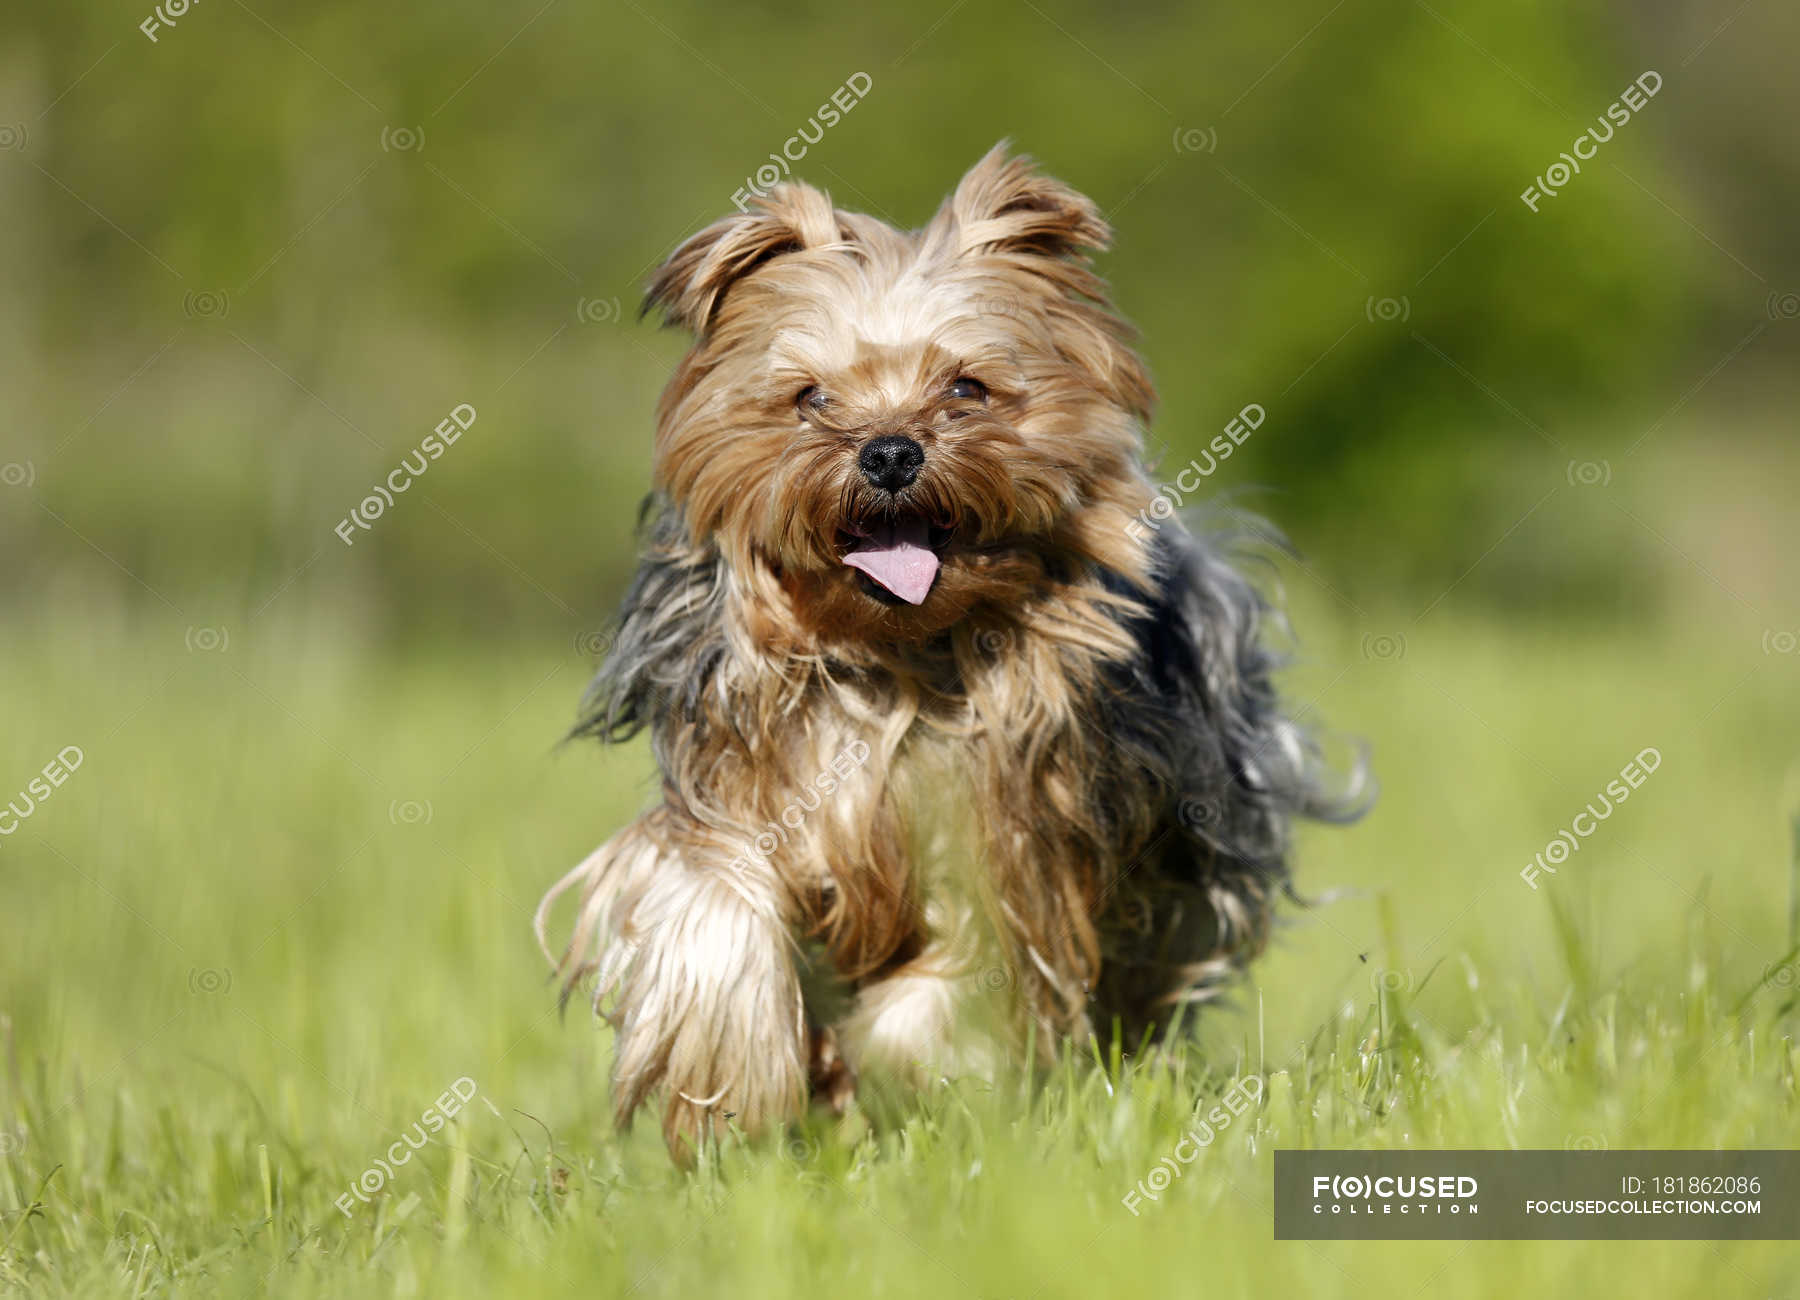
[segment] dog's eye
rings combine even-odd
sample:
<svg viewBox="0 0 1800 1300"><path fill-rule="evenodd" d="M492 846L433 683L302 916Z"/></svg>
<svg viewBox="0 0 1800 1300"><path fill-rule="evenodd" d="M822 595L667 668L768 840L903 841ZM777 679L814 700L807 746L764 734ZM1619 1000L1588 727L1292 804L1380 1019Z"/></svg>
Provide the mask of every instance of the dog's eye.
<svg viewBox="0 0 1800 1300"><path fill-rule="evenodd" d="M960 376L953 381L948 390L947 395L952 401L986 403L989 394L986 386L976 379L966 376ZM954 420L964 418L972 412L953 408L946 412L948 418Z"/></svg>
<svg viewBox="0 0 1800 1300"><path fill-rule="evenodd" d="M795 399L795 406L802 417L824 411L830 404L830 399L824 392L815 386L809 385L800 390Z"/></svg>

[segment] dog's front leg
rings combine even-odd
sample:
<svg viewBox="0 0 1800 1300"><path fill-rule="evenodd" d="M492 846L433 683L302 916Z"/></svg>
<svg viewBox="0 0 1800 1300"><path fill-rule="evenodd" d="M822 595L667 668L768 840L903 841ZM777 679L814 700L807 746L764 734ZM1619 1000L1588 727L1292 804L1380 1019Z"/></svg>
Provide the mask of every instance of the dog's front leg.
<svg viewBox="0 0 1800 1300"><path fill-rule="evenodd" d="M597 976L594 1003L616 1028L612 1081L615 1118L622 1128L652 1090L665 1092L663 1135L675 1160L690 1164L700 1141L731 1123L752 1134L800 1115L807 1098L808 1034L790 934L793 918L780 881L752 859L732 855L715 834L686 821L664 806L637 820L570 874L545 901L546 908L562 890L581 885L581 906L574 938L560 968L571 984L590 972Z"/></svg>

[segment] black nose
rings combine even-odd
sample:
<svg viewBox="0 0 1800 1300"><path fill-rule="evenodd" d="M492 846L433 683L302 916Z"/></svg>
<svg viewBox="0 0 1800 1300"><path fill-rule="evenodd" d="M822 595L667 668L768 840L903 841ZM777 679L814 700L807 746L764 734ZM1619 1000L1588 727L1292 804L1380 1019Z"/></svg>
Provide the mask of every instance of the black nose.
<svg viewBox="0 0 1800 1300"><path fill-rule="evenodd" d="M901 435L889 435L876 438L863 447L858 458L859 467L871 483L891 493L899 492L915 480L925 460L924 450L914 439Z"/></svg>

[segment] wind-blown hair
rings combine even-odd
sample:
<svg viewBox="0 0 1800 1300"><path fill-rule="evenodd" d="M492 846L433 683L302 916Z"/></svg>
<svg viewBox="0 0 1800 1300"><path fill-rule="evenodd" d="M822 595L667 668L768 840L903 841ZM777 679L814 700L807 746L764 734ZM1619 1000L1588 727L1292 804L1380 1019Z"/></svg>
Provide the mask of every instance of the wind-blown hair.
<svg viewBox="0 0 1800 1300"><path fill-rule="evenodd" d="M1137 516L1152 496L1140 446L1155 394L1087 256L1111 237L1092 202L1000 148L978 163L923 231L902 233L795 184L693 236L655 275L646 302L696 337L659 403L654 491L645 508L642 559L575 733L618 742L647 729L662 781L659 802L561 880L538 910L540 943L555 899L577 897L572 940L552 959L567 991L591 979L594 1005L615 1024L614 1105L620 1123L660 1088L666 1138L679 1159L724 1118L751 1132L796 1116L811 1094L842 1104L858 1073L958 1069L981 1055L960 1045L982 960L1005 972L1014 1043L1033 1025L1040 1051L1120 1022L1134 1043L1168 1028L1185 1004L1214 997L1263 947L1288 876L1293 818L1346 819L1361 805L1361 779L1337 782L1274 688L1273 611L1249 580L1228 520L1144 527ZM845 988L848 1009L832 1009L814 991L823 972ZM910 447L907 466L869 455L875 445Z"/></svg>

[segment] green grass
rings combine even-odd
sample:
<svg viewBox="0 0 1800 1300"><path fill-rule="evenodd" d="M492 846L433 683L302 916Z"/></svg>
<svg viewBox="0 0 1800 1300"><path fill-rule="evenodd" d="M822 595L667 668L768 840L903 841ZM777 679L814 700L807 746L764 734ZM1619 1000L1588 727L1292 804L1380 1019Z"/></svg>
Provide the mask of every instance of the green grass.
<svg viewBox="0 0 1800 1300"><path fill-rule="evenodd" d="M405 654L359 647L352 629L282 611L232 625L228 650L189 651L183 615L83 605L4 630L0 800L68 744L84 749L83 767L0 847L6 914L0 1005L8 1020L0 1095L0 1285L43 1294L783 1295L1780 1294L1794 1275L1791 1243L1276 1243L1270 1238L1270 1152L1277 1147L1749 1147L1793 1144L1796 1064L1785 978L1764 975L1787 951L1791 737L1775 726L1800 661L1762 655L1753 629L1714 591L1679 626L1558 631L1444 607L1350 617L1296 576L1309 657L1289 679L1294 698L1373 742L1385 798L1362 826L1304 834L1301 885L1330 900L1291 919L1234 1008L1210 1014L1194 1047L1161 1065L1071 1060L1047 1079L949 1083L906 1104L888 1127L818 1122L778 1143L717 1151L693 1177L669 1167L651 1124L621 1140L605 1120L606 1035L579 1011L560 1022L528 922L540 890L651 795L646 752L553 748L591 664L567 645ZM1266 1103L1223 1134L1161 1199L1130 1212L1121 1200L1235 1077L1267 1075ZM1557 875L1532 892L1517 873L1630 756L1650 744L1665 763ZM452 1127L347 1218L333 1202L455 1079L479 1089ZM1367 659L1364 637L1405 630L1403 658Z"/></svg>

